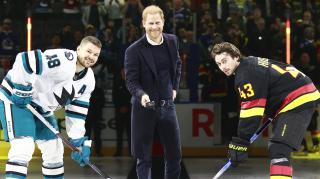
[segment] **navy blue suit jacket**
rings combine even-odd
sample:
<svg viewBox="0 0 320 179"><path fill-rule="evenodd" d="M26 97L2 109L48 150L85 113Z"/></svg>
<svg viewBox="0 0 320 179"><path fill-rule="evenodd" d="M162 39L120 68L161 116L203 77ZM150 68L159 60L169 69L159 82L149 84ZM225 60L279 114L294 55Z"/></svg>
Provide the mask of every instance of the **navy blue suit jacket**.
<svg viewBox="0 0 320 179"><path fill-rule="evenodd" d="M145 94L149 95L150 100L154 100L156 101L162 99L158 99L158 89L157 84L160 79L158 77L154 58L147 40L146 35L142 37L126 49L125 56L124 66L125 71L126 85L128 89L132 96L132 104L134 105L138 103L140 104L141 96ZM171 34L167 34L163 33L164 43L166 43L169 50L169 53L172 64L172 70L171 77L172 85L174 90L178 90L181 73L181 62L180 57L178 51L178 41L176 36Z"/></svg>

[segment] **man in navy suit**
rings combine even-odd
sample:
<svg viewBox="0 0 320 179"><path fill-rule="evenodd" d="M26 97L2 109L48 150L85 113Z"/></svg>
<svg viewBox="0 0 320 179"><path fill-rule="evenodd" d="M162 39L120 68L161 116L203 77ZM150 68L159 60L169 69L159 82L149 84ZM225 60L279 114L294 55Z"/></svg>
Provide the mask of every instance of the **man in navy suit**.
<svg viewBox="0 0 320 179"><path fill-rule="evenodd" d="M146 32L144 36L128 47L125 53L125 71L126 85L132 96L131 102L132 104L131 132L132 138L132 154L137 160L137 165L136 170L139 179L151 179L152 151L152 147L154 131L159 132L160 140L164 147L165 157L165 179L178 179L180 174L181 169L180 165L181 159L181 153L180 132L174 101L178 90L181 73L181 61L178 53L177 36L163 33L164 19L163 11L157 6L152 5L145 8L142 14L142 22ZM150 108L150 102L154 102L154 107Z"/></svg>

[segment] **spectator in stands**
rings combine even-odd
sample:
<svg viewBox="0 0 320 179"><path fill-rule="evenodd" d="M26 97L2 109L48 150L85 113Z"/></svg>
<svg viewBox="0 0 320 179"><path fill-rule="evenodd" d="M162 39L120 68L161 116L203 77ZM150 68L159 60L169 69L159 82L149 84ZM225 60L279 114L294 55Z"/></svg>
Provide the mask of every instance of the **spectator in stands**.
<svg viewBox="0 0 320 179"><path fill-rule="evenodd" d="M314 27L309 26L311 27L306 27L304 30L304 37L300 45L300 49L298 49L298 55L299 55L305 52L306 53L309 55L310 61L310 62L312 65L316 65L317 55L317 50L314 37L315 37L315 32ZM300 53L299 52L300 50Z"/></svg>
<svg viewBox="0 0 320 179"><path fill-rule="evenodd" d="M267 49L271 46L270 39L270 35L268 29L266 28L265 19L261 17L257 19L256 19L252 30L248 32L248 45L247 43L249 54L257 56L261 56L270 57L270 51L266 50Z"/></svg>
<svg viewBox="0 0 320 179"><path fill-rule="evenodd" d="M48 47L48 49L62 48L61 43L61 38L60 34L56 33L52 35L51 39L51 43Z"/></svg>
<svg viewBox="0 0 320 179"><path fill-rule="evenodd" d="M102 43L102 47L100 55L101 59L103 59L102 62L104 67L107 67L108 71L113 73L115 71L113 70L117 59L117 53L118 49L116 37L113 34L113 29L110 27L106 27L98 32L98 37Z"/></svg>
<svg viewBox="0 0 320 179"><path fill-rule="evenodd" d="M286 47L285 42L286 44L285 37L285 23L280 20L282 19L278 18L275 18L273 22L271 24L269 30L270 28L270 36L271 40L270 53L271 58L277 60L285 62L285 48Z"/></svg>
<svg viewBox="0 0 320 179"><path fill-rule="evenodd" d="M104 4L108 10L108 19L113 20L115 24L115 29L117 29L121 26L123 17L122 8L123 8L122 5L119 0L104 0Z"/></svg>
<svg viewBox="0 0 320 179"><path fill-rule="evenodd" d="M226 23L223 23L228 26L228 25L233 24L237 24L238 28L240 28L241 31L246 32L246 24L247 20L245 15L244 17L244 9L242 8L235 7L231 10L230 8L229 12L229 16L226 20Z"/></svg>
<svg viewBox="0 0 320 179"><path fill-rule="evenodd" d="M300 19L298 19L292 23L293 25L292 30L293 42L292 40L293 49L294 51L299 49L300 47L301 42L302 44L304 31L305 26L303 25L303 21L300 17ZM296 58L299 58L299 56L298 54Z"/></svg>
<svg viewBox="0 0 320 179"><path fill-rule="evenodd" d="M189 47L187 46L189 46L187 40L187 32L186 28L182 27L178 30L177 34L179 41L179 51L183 53L187 53L185 52L187 51Z"/></svg>
<svg viewBox="0 0 320 179"><path fill-rule="evenodd" d="M270 1L271 9L270 7L271 13L274 17L278 17L282 19L282 20L286 20L287 12L287 10L291 9L292 5L291 6L292 1L290 0L272 0Z"/></svg>
<svg viewBox="0 0 320 179"><path fill-rule="evenodd" d="M140 37L140 35L139 31L137 27L133 25L130 25L128 31L127 39L126 42L127 44L131 44L135 41Z"/></svg>
<svg viewBox="0 0 320 179"><path fill-rule="evenodd" d="M227 26L226 33L224 36L225 41L232 43L239 47L240 47L241 51L246 51L245 47L246 45L246 38L244 32L242 31L237 23L232 23Z"/></svg>
<svg viewBox="0 0 320 179"><path fill-rule="evenodd" d="M5 57L0 57L0 80L2 80L10 69L11 69L12 65L11 59L9 59Z"/></svg>
<svg viewBox="0 0 320 179"><path fill-rule="evenodd" d="M243 8L244 14L247 14L248 12L252 12L254 9L256 5L254 1L250 0L246 0L243 5Z"/></svg>
<svg viewBox="0 0 320 179"><path fill-rule="evenodd" d="M140 27L141 25L141 19L142 21L141 14L142 12L144 7L141 2L140 0L127 0L124 8L124 12L125 18L129 18L128 17L132 19L132 23L137 27Z"/></svg>
<svg viewBox="0 0 320 179"><path fill-rule="evenodd" d="M246 14L247 15L246 18L247 19L246 26L246 31L244 31L248 34L246 35L251 35L257 28L256 21L261 18L262 18L261 9L259 7L255 7L253 11L251 13L251 11Z"/></svg>
<svg viewBox="0 0 320 179"><path fill-rule="evenodd" d="M315 84L319 84L319 80L320 72L318 71L316 71L316 65L312 64L311 61L310 55L306 52L302 52L301 56L300 57L298 63L297 61L295 66L299 69L299 70L312 79L312 80Z"/></svg>
<svg viewBox="0 0 320 179"><path fill-rule="evenodd" d="M51 2L50 0L36 0L34 4L34 7L35 13L52 13Z"/></svg>
<svg viewBox="0 0 320 179"><path fill-rule="evenodd" d="M5 18L3 21L1 28L0 35L0 54L1 66L3 75L8 71L7 67L8 65L10 69L13 63L13 59L15 56L19 47L19 43L17 39L16 33L12 31L12 20L8 18Z"/></svg>
<svg viewBox="0 0 320 179"><path fill-rule="evenodd" d="M182 27L185 27L187 29L191 29L192 21L191 11L187 4L184 1L180 0L174 0L175 6L174 5L175 11L173 12L175 12L174 16L176 25L176 30Z"/></svg>
<svg viewBox="0 0 320 179"><path fill-rule="evenodd" d="M123 67L115 73L114 80L113 90L112 91L113 101L115 108L116 131L117 139L116 151L114 155L115 156L122 156L123 154L123 134L126 133L127 135L129 153L130 153L131 143L131 132L130 128L131 108L131 104L130 102L131 96L125 85L125 78L124 71Z"/></svg>
<svg viewBox="0 0 320 179"><path fill-rule="evenodd" d="M64 0L63 13L70 14L76 14L80 13L80 4L79 0Z"/></svg>
<svg viewBox="0 0 320 179"><path fill-rule="evenodd" d="M317 15L317 9L316 0L302 0L302 10L305 11L310 11L313 17L316 17Z"/></svg>
<svg viewBox="0 0 320 179"><path fill-rule="evenodd" d="M140 32L137 27L132 24L131 23L128 27L127 34L125 35L126 37L126 39L124 43L118 44L119 49L118 49L117 53L118 61L116 65L117 66L122 66L124 62L124 60L125 50L133 43L140 38L141 33Z"/></svg>
<svg viewBox="0 0 320 179"><path fill-rule="evenodd" d="M303 12L303 19L302 17L304 27L306 27L310 26L314 27L315 25L313 21L313 17L312 13L308 10L307 10Z"/></svg>
<svg viewBox="0 0 320 179"><path fill-rule="evenodd" d="M62 31L60 35L61 37L61 46L64 48L70 49L74 48L74 36L72 28L73 27L69 24L65 24L62 29Z"/></svg>
<svg viewBox="0 0 320 179"><path fill-rule="evenodd" d="M79 45L81 41L81 40L83 37L83 32L80 30L76 30L73 35L74 37L74 43L73 48Z"/></svg>
<svg viewBox="0 0 320 179"><path fill-rule="evenodd" d="M3 20L2 27L0 33L0 54L1 56L5 56L14 57L16 54L19 46L16 33L13 31L12 26L12 21L10 18L6 18Z"/></svg>
<svg viewBox="0 0 320 179"><path fill-rule="evenodd" d="M96 27L90 24L86 26L84 36L96 36L97 35L97 31Z"/></svg>
<svg viewBox="0 0 320 179"><path fill-rule="evenodd" d="M204 30L200 32L200 36L198 40L198 43L200 48L201 56L201 61L208 61L209 59L209 53L211 49L212 44L214 44L217 42L221 42L223 38L222 34L221 34L218 32L216 24L214 22L210 22L208 23L202 22L201 25L201 30Z"/></svg>
<svg viewBox="0 0 320 179"><path fill-rule="evenodd" d="M90 24L97 28L98 30L104 28L105 26L103 17L104 15L100 10L102 10L98 8L98 0L86 0L86 4L83 7L82 18L82 22L85 27L86 27Z"/></svg>
<svg viewBox="0 0 320 179"><path fill-rule="evenodd" d="M169 33L173 33L173 11L174 13L173 8L172 1L166 1L163 6L164 16L165 14L166 20L166 21L164 25L164 31L168 32Z"/></svg>
<svg viewBox="0 0 320 179"><path fill-rule="evenodd" d="M210 13L210 11L205 11L204 10L203 15L199 16L199 20L200 26L198 29L198 30L200 33L201 34L202 32L206 32L208 27L209 28L210 28L211 31L211 28L209 27L208 26L213 23L214 25L214 29L216 29L216 27L214 23L213 19Z"/></svg>
<svg viewBox="0 0 320 179"><path fill-rule="evenodd" d="M126 43L127 36L130 26L134 26L138 28L139 26L134 25L132 21L132 18L130 17L125 17L123 21L123 25L116 31L116 35L117 39L119 39L120 42L125 43Z"/></svg>
<svg viewBox="0 0 320 179"><path fill-rule="evenodd" d="M214 13L210 8L210 5L208 0L204 0L203 2L199 1L201 2L198 2L198 4L194 4L193 3L194 7L192 7L195 12L197 13L198 21L201 20L200 16L201 18L204 14L205 13L207 12ZM212 14L209 15L212 16ZM195 1L194 3L196 3Z"/></svg>

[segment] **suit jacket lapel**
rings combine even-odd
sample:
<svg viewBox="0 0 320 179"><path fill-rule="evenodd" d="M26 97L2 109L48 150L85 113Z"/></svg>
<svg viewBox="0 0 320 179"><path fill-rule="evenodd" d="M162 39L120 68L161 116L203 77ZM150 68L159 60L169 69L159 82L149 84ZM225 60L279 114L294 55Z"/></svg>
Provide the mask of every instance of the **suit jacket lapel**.
<svg viewBox="0 0 320 179"><path fill-rule="evenodd" d="M157 80L158 76L157 78L157 72L154 59L152 53L151 49L147 46L149 45L147 41L146 36L144 36L143 40L145 45L143 47L141 50L142 54L143 55L145 60L147 64L150 68Z"/></svg>

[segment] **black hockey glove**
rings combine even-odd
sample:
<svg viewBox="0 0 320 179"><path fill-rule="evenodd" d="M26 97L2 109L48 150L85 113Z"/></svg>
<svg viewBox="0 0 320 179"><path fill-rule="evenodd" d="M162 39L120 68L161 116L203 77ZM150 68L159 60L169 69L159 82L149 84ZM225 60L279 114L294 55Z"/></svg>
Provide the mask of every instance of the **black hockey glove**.
<svg viewBox="0 0 320 179"><path fill-rule="evenodd" d="M228 149L228 153L231 163L231 164L233 167L237 167L241 162L248 158L248 152L247 154L249 144L251 144L246 140L242 139L238 137L232 137L232 141L229 144Z"/></svg>

